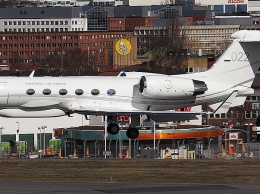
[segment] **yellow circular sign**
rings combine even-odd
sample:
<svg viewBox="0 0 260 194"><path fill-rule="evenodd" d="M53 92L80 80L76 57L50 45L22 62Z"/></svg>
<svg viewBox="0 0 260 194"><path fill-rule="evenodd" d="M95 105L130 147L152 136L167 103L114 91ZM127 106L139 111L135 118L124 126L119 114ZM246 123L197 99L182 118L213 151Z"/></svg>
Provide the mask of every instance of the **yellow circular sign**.
<svg viewBox="0 0 260 194"><path fill-rule="evenodd" d="M121 55L126 55L130 53L131 49L131 45L130 41L129 41L126 39L121 39L117 41L115 46L116 48L117 53Z"/></svg>

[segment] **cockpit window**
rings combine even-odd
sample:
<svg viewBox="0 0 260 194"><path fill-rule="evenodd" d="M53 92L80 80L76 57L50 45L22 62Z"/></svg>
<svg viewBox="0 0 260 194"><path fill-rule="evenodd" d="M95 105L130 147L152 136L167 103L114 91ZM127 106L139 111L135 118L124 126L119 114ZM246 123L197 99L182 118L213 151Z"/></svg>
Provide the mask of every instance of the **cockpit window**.
<svg viewBox="0 0 260 194"><path fill-rule="evenodd" d="M35 92L35 90L33 89L27 89L26 93L29 95L33 95Z"/></svg>

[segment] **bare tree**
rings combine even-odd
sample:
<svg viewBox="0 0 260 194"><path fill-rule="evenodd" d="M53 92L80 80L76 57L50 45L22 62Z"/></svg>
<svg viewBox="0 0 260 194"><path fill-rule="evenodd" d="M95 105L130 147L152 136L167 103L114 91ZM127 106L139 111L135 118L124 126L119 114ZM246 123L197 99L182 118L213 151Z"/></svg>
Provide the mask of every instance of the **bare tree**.
<svg viewBox="0 0 260 194"><path fill-rule="evenodd" d="M47 67L49 74L54 75L58 75L65 76L70 75L74 76L83 75L91 75L95 74L93 67L89 65L89 61L87 52L83 51L82 50L78 48L70 49L59 48L59 49L54 52L53 52L48 56L46 58L47 63Z"/></svg>
<svg viewBox="0 0 260 194"><path fill-rule="evenodd" d="M180 21L179 17L176 15L167 15L172 19L169 19L168 31L167 31L166 35L162 36L153 37L150 41L150 45L152 56L152 60L156 60L156 66L160 67L162 69L162 73L171 74L173 74L184 73L185 69L187 66L187 53L185 49L184 48L185 39L185 35L184 31L181 30Z"/></svg>

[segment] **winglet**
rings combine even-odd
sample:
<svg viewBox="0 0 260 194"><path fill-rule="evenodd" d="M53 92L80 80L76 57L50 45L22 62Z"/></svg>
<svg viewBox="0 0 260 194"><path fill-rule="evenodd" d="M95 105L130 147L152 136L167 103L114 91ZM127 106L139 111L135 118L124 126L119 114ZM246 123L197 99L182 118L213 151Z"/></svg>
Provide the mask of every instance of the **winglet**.
<svg viewBox="0 0 260 194"><path fill-rule="evenodd" d="M232 92L227 99L220 104L220 106L212 113L214 114L227 113L229 109L232 105L233 100L236 98L238 91L239 90L236 90Z"/></svg>
<svg viewBox="0 0 260 194"><path fill-rule="evenodd" d="M34 77L35 70L33 70L29 76L30 78L33 77Z"/></svg>

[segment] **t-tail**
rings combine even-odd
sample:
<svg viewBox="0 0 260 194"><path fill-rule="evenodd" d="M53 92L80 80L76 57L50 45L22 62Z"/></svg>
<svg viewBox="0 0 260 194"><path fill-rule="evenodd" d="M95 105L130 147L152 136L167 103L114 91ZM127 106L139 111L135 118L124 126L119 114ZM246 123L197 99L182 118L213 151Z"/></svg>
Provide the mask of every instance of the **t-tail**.
<svg viewBox="0 0 260 194"><path fill-rule="evenodd" d="M228 48L209 70L206 72L208 79L213 80L218 80L219 83L223 83L231 85L238 86L251 87L256 74L260 65L260 31L241 30L233 33L231 37L235 39Z"/></svg>

